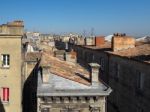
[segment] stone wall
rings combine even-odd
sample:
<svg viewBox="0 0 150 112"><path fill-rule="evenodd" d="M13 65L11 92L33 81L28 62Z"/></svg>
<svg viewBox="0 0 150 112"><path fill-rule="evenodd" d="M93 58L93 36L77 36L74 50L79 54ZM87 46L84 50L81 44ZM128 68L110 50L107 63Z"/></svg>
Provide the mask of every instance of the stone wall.
<svg viewBox="0 0 150 112"><path fill-rule="evenodd" d="M70 47L74 49L77 53L77 62L83 66L86 66L88 69L88 63L94 62L98 63L103 67L100 71L100 78L106 82L112 89L113 91L108 98L108 112L132 112L141 111L147 112L150 110L149 106L150 98L149 96L150 92L149 87L150 89L150 78L149 73L150 75L150 68L149 70L150 65L145 63L132 60L122 57L114 55L108 53L103 50L97 50L89 48L87 48L83 46L74 45L70 45ZM131 38L129 39L125 37L121 37L121 41L119 38L118 42L122 41L122 43L126 40L128 44L125 42L123 46L120 46L120 44L117 45L118 49L117 50L126 48L130 48L130 44L131 44L133 48L134 44L134 39ZM141 83L142 90L137 87L137 85L139 74L144 75L144 76Z"/></svg>
<svg viewBox="0 0 150 112"><path fill-rule="evenodd" d="M115 36L113 37L112 38L112 47L113 51L124 50L122 49L127 49L135 47L135 39L131 37L123 36Z"/></svg>
<svg viewBox="0 0 150 112"><path fill-rule="evenodd" d="M44 112L44 110L50 110L47 112L51 111L49 112L64 112L68 111L75 112L105 112L105 97L101 97L95 96L96 97L89 96L85 97L79 96L63 96L61 97L38 97L38 109L37 107L38 111L36 112Z"/></svg>
<svg viewBox="0 0 150 112"><path fill-rule="evenodd" d="M0 38L0 56L1 58L3 54L8 54L10 58L9 61L10 63L9 67L5 67L2 65L2 61L4 60L0 60L0 91L1 91L0 95L2 99L2 88L9 88L9 101L7 102L3 102L2 100L3 107L4 105L5 112L12 112L10 111L15 110L15 112L21 112L22 107L21 102L22 91L20 90L22 89L21 86L22 86L21 83L21 36L7 36L1 35Z"/></svg>
<svg viewBox="0 0 150 112"><path fill-rule="evenodd" d="M107 79L108 73L108 58L107 53L101 52L98 50L93 50L95 49L91 50L91 49L80 46L74 46L75 51L76 49L77 55L77 61L80 65L84 66L89 69L89 63L93 63L91 62L95 63L93 62L100 64L101 66L101 68L99 70L99 75L100 79L101 79L105 82L107 83L108 81L108 77Z"/></svg>
<svg viewBox="0 0 150 112"><path fill-rule="evenodd" d="M149 105L150 99L150 95L149 97L150 92L149 87L150 89L150 78L149 74L150 72L149 65L135 61L111 55L109 61L110 65L109 63L109 87L110 85L113 89L113 90L112 94L109 97L109 101L113 104L113 108L116 110L114 112L118 111L119 112L137 112L135 111L140 110L143 112L148 112L150 109ZM138 75L141 74L141 82L139 82ZM139 83L142 86L140 87L139 88ZM110 111L113 112L111 109Z"/></svg>
<svg viewBox="0 0 150 112"><path fill-rule="evenodd" d="M0 26L1 28L0 29L0 33L5 34L18 35L23 35L24 31L24 26L23 21L12 21L14 22L9 22L6 24L4 24Z"/></svg>

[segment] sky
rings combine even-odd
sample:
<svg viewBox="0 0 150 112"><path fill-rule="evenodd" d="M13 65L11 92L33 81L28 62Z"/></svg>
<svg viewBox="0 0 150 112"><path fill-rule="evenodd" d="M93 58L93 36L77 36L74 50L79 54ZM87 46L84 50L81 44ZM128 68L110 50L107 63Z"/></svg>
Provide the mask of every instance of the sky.
<svg viewBox="0 0 150 112"><path fill-rule="evenodd" d="M86 35L91 34L91 30L92 28L95 35L107 35L112 34L117 32L124 33L128 35L137 36L141 36L150 35L150 0L0 0L0 24L7 23L5 22L16 20L23 20L25 25L25 31L36 31L44 33L54 33L59 34L70 33L72 32L81 34L85 33Z"/></svg>

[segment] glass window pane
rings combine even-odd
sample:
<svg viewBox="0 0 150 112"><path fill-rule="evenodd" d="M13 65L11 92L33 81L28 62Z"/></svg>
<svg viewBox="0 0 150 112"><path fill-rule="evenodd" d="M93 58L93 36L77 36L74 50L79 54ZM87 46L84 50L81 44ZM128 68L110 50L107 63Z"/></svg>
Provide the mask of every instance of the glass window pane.
<svg viewBox="0 0 150 112"><path fill-rule="evenodd" d="M10 57L11 56L7 55L7 65L11 64L9 63L10 59Z"/></svg>

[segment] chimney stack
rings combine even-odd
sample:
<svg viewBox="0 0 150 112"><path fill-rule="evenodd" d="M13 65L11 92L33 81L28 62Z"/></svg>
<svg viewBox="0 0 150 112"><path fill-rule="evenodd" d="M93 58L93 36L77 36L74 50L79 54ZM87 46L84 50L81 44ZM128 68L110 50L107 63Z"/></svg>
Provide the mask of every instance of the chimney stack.
<svg viewBox="0 0 150 112"><path fill-rule="evenodd" d="M50 68L50 65L44 65L46 66L42 66L42 80L43 84L51 83L50 82L51 76L50 78L51 74L50 76L50 70L49 72Z"/></svg>
<svg viewBox="0 0 150 112"><path fill-rule="evenodd" d="M100 65L96 63L91 63L89 64L91 67L91 80L92 86L98 86L99 84L99 71Z"/></svg>
<svg viewBox="0 0 150 112"><path fill-rule="evenodd" d="M115 51L123 50L131 48L134 48L135 46L135 38L129 36L125 36L127 35L123 33L124 34L117 33L113 35L115 36L112 37L112 50Z"/></svg>

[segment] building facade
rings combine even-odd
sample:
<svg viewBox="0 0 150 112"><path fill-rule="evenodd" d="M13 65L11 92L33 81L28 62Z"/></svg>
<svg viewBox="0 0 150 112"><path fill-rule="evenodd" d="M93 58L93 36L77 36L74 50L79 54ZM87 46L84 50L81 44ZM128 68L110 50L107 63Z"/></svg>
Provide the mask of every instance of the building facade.
<svg viewBox="0 0 150 112"><path fill-rule="evenodd" d="M113 90L112 94L108 97L108 112L148 112L150 109L149 110L149 105L150 99L148 94L150 94L149 87L150 83L149 85L150 78L149 76L150 72L148 68L150 68L150 44L146 42L147 43L137 43L133 37L127 36L124 34L114 34L112 40L106 47L104 43L98 44L101 46L88 46L70 45L70 47L74 49L77 53L77 61L82 65L87 67L89 66L87 66L89 62L95 62L101 64L102 67L104 67L104 71L100 70L101 71L101 75L100 76Z"/></svg>
<svg viewBox="0 0 150 112"><path fill-rule="evenodd" d="M41 68L38 73L38 77L37 96L37 112L106 112L106 105L107 99L106 97L111 93L111 89L101 81L99 79L99 74L98 74L100 65L93 63L90 64L91 68L91 73L88 72L82 68L78 65L71 64L64 62L61 61L56 58L50 58L52 59L48 62L50 63L43 64L43 60L41 61L40 68ZM45 57L46 61L47 61L48 57Z"/></svg>
<svg viewBox="0 0 150 112"><path fill-rule="evenodd" d="M20 26L20 28L17 32L17 33L12 31L16 29L13 29L12 27L11 31L9 30L11 33L7 32L0 34L0 58L1 56L0 65L0 100L1 106L0 111L3 112L12 112L10 111L21 112L22 110L22 91L21 74L22 76L21 69L21 62L22 64L21 57L21 44L22 32L23 26L19 24L20 25L15 27L19 28Z"/></svg>
<svg viewBox="0 0 150 112"><path fill-rule="evenodd" d="M109 103L113 104L111 105L109 109L110 112L149 112L150 106L149 108L150 98L149 96L150 92L149 90L150 86L150 75L149 77L150 71L150 63L149 65L150 60L149 56L150 52L150 45L143 45L138 47L129 49L122 51L117 52L119 53L114 54L110 54L109 59L109 85L113 88L113 92L112 93L109 97Z"/></svg>
<svg viewBox="0 0 150 112"><path fill-rule="evenodd" d="M24 28L23 21L17 20L16 21L10 22L9 22L6 24L4 24L0 25L0 32L1 34L5 34L18 35L23 35L24 31Z"/></svg>

